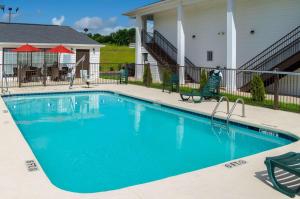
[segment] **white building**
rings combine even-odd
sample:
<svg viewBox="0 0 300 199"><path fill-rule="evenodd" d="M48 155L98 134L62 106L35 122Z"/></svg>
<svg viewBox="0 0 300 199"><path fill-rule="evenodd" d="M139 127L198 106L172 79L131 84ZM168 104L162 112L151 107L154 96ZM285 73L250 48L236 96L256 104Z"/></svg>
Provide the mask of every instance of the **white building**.
<svg viewBox="0 0 300 199"><path fill-rule="evenodd" d="M91 39L84 34L78 32L67 26L48 25L40 24L7 23L0 23L0 76L1 78L4 71L7 76L12 77L17 76L16 72L19 65L28 65L28 67L41 68L45 64L48 66L54 65L75 64L84 54L86 58L81 67L88 72L99 75L100 47L103 47L99 43ZM40 52L32 53L20 53L12 52L12 50L25 44L29 44L40 49ZM48 53L45 51L58 45L62 45L74 52L74 54L58 54ZM75 75L80 76L79 68Z"/></svg>
<svg viewBox="0 0 300 199"><path fill-rule="evenodd" d="M143 53L150 53L150 60L154 59L158 63L162 61L145 47L142 42L142 30L148 30L149 20L158 38L160 34L177 49L176 57L169 54L173 61L180 66L187 66L186 57L196 66L212 67L221 66L234 69L242 67L244 69L254 69L256 63L249 62L253 57L259 58L262 63L264 58L255 57L259 54L266 49L271 50L270 46L275 43L279 44L279 40L284 37L285 42L295 42L287 39L287 34L292 31L297 36L292 38L297 41L296 51L293 54L299 53L300 21L300 0L165 0L125 13L125 15L136 19L136 63L141 64L144 62L143 57ZM142 68L137 65L136 72L136 78L140 79ZM226 84L234 88L236 84L234 77ZM284 60L279 60L276 64L263 69L266 70L271 70ZM156 44L165 50L166 42L160 45L158 40ZM181 71L181 82L184 82L184 71ZM154 43L157 41L154 35ZM272 52L268 52L268 57ZM300 59L295 60L299 63ZM287 68L286 64L283 69ZM276 52L280 50L278 47Z"/></svg>

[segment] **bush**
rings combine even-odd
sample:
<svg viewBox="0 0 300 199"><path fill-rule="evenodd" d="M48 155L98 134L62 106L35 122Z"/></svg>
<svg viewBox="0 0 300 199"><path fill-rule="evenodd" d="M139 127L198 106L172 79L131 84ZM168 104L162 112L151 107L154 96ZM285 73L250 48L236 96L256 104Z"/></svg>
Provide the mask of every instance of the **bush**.
<svg viewBox="0 0 300 199"><path fill-rule="evenodd" d="M203 69L202 71L201 69L200 80L200 89L202 89L206 84L208 80L208 76L207 72Z"/></svg>
<svg viewBox="0 0 300 199"><path fill-rule="evenodd" d="M169 81L170 83L171 75L171 71L168 69L163 69L163 75L162 79L163 81L163 85L168 85Z"/></svg>
<svg viewBox="0 0 300 199"><path fill-rule="evenodd" d="M250 85L251 87L251 93L252 99L253 101L262 102L265 100L265 90L264 83L263 81L259 75L255 75L251 81Z"/></svg>
<svg viewBox="0 0 300 199"><path fill-rule="evenodd" d="M143 82L145 86L150 87L150 86L152 83L152 77L150 68L150 64L146 64L144 67L144 69Z"/></svg>

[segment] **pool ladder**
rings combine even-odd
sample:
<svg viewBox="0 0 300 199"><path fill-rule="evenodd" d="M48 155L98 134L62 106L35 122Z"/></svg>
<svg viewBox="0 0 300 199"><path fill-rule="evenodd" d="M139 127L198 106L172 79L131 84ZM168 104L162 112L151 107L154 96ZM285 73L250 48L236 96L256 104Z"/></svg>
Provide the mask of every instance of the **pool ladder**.
<svg viewBox="0 0 300 199"><path fill-rule="evenodd" d="M222 111L218 111L218 109L221 103L225 100L227 103L227 110L226 114L227 114L226 124L228 125L230 121L230 119L238 103L241 103L242 105L242 113L241 117L245 117L245 104L243 99L242 98L238 98L235 102L231 109L229 109L229 101L228 97L224 96L222 96L215 107L212 113L211 117L211 121L212 123L217 112L221 112Z"/></svg>

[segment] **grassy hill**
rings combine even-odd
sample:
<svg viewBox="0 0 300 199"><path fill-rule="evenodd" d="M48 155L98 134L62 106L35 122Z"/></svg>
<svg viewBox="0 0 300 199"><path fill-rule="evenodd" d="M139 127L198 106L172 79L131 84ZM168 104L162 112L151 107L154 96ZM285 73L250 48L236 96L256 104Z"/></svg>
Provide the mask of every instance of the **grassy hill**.
<svg viewBox="0 0 300 199"><path fill-rule="evenodd" d="M135 61L135 49L131 48L130 48L127 46L122 46L108 45L102 48L101 49L101 56L100 63L134 63Z"/></svg>

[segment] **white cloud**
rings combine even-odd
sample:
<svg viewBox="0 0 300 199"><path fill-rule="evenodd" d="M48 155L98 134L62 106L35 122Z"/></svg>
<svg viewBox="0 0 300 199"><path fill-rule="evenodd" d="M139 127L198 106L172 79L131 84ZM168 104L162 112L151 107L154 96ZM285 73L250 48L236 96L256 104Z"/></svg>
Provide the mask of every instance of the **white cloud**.
<svg viewBox="0 0 300 199"><path fill-rule="evenodd" d="M2 21L7 22L9 21L9 14L8 13L4 13L2 16ZM19 16L19 13L15 13L17 14L12 14L11 16L11 20L13 23L13 20Z"/></svg>
<svg viewBox="0 0 300 199"><path fill-rule="evenodd" d="M92 33L99 33L105 35L107 35L120 29L122 29L126 27L118 26L117 23L118 18L116 17L112 17L108 19L103 19L99 17L90 17L86 16L88 17L84 17L79 20L75 22L74 26L78 31L82 31L86 28Z"/></svg>
<svg viewBox="0 0 300 199"><path fill-rule="evenodd" d="M102 25L103 27L103 20L101 18L97 17L85 17L75 22L75 27L78 29L84 30L82 29L87 28L90 30L95 30L101 27Z"/></svg>
<svg viewBox="0 0 300 199"><path fill-rule="evenodd" d="M57 18L55 17L51 19L53 20L51 20L53 25L62 25L65 19L65 17L63 16L59 17L61 18Z"/></svg>

